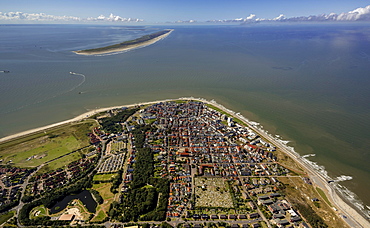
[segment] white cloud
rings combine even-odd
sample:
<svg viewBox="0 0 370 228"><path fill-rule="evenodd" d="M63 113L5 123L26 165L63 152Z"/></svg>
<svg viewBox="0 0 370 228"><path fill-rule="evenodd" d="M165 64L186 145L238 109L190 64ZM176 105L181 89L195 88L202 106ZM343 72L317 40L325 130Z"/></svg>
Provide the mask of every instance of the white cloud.
<svg viewBox="0 0 370 228"><path fill-rule="evenodd" d="M354 10L347 13L342 13L338 15L336 19L342 21L342 20L349 21L357 21L366 20L370 20L370 5L363 8L358 8Z"/></svg>
<svg viewBox="0 0 370 228"><path fill-rule="evenodd" d="M282 14L279 15L279 16L271 20L276 21L280 21L285 19L285 16Z"/></svg>
<svg viewBox="0 0 370 228"><path fill-rule="evenodd" d="M244 20L247 21L251 21L256 19L256 15L255 14L251 14Z"/></svg>
<svg viewBox="0 0 370 228"><path fill-rule="evenodd" d="M289 18L284 19L284 21L370 21L370 5L363 8L358 8L352 11L350 11L346 13L336 14L337 13L324 14L315 16L311 16L305 17L306 16Z"/></svg>
<svg viewBox="0 0 370 228"><path fill-rule="evenodd" d="M267 19L257 18L257 16L253 14L251 14L242 21L243 24L262 22L267 21L267 22L272 21L283 22L287 21L288 22L310 21L314 22L319 21L370 21L370 5L363 8L358 8L352 11L345 13L338 14L334 13L318 15L308 16L295 17L287 18L282 14L279 15L279 16L272 19ZM239 20L233 19L235 20L222 20L222 22L240 22L240 20Z"/></svg>
<svg viewBox="0 0 370 228"><path fill-rule="evenodd" d="M71 16L63 16L49 15L42 13L32 13L14 12L10 12L6 13L0 12L0 21L20 21L43 22L54 22L52 21L59 22L85 22L94 21L117 22L139 22L143 21L142 19L130 18L122 18L122 17L111 14L110 14L108 18L103 15L101 15L95 18L92 17L88 18L83 18Z"/></svg>
<svg viewBox="0 0 370 228"><path fill-rule="evenodd" d="M0 12L0 20L18 20L37 21L81 21L81 18L77 17L69 16L61 16L49 15L42 13L34 13L28 14L30 13L16 12L10 12L6 13Z"/></svg>

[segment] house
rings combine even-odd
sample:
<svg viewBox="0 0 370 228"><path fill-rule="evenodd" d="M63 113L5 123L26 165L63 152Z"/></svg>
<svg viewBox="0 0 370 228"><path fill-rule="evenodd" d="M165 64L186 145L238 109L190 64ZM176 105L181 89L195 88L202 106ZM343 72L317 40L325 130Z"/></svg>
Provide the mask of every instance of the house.
<svg viewBox="0 0 370 228"><path fill-rule="evenodd" d="M292 209L291 209L287 211L292 215L290 216L295 217L299 215Z"/></svg>
<svg viewBox="0 0 370 228"><path fill-rule="evenodd" d="M242 219L247 219L247 216L243 214L237 216L239 217L237 218Z"/></svg>
<svg viewBox="0 0 370 228"><path fill-rule="evenodd" d="M257 213L251 213L250 215L249 213L249 217L250 219L254 218L258 218L259 216L259 214Z"/></svg>
<svg viewBox="0 0 370 228"><path fill-rule="evenodd" d="M248 202L249 206L253 209L256 209L256 205L251 201Z"/></svg>
<svg viewBox="0 0 370 228"><path fill-rule="evenodd" d="M297 222L301 221L301 218L297 216L295 217L291 217L290 222Z"/></svg>
<svg viewBox="0 0 370 228"><path fill-rule="evenodd" d="M271 195L270 193L270 198L273 198L278 197L281 195L278 193L272 193Z"/></svg>
<svg viewBox="0 0 370 228"><path fill-rule="evenodd" d="M276 223L279 225L285 226L290 224L289 223L287 220L283 219L284 220L276 219Z"/></svg>
<svg viewBox="0 0 370 228"><path fill-rule="evenodd" d="M261 201L262 204L267 205L273 204L273 201L271 200L264 200L266 201Z"/></svg>
<svg viewBox="0 0 370 228"><path fill-rule="evenodd" d="M274 214L273 218L275 219L279 218L280 219L282 219L286 217L282 214Z"/></svg>
<svg viewBox="0 0 370 228"><path fill-rule="evenodd" d="M220 219L227 219L227 216L225 215L220 215Z"/></svg>
<svg viewBox="0 0 370 228"><path fill-rule="evenodd" d="M229 215L229 219L236 219L238 217L235 215Z"/></svg>
<svg viewBox="0 0 370 228"><path fill-rule="evenodd" d="M60 216L58 220L63 221L72 221L74 219L75 215L71 214L64 214Z"/></svg>
<svg viewBox="0 0 370 228"><path fill-rule="evenodd" d="M202 214L201 217L203 219L209 219L209 215L205 214Z"/></svg>

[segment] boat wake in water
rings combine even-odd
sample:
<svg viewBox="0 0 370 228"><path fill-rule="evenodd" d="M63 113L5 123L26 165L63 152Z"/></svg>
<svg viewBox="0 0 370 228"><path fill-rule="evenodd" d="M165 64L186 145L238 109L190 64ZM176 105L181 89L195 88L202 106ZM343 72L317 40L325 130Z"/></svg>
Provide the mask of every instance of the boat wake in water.
<svg viewBox="0 0 370 228"><path fill-rule="evenodd" d="M57 97L68 93L73 91L82 85L86 81L86 77L84 74L72 72L68 72L72 75L76 75L81 77L82 79L82 81L78 84L70 89L66 91L64 91L55 95L38 101L28 104L24 105L14 109L4 112L0 112L1 114L5 114L10 113L15 111L20 110L27 107L37 104L53 99ZM82 92L79 92L79 94L82 94Z"/></svg>

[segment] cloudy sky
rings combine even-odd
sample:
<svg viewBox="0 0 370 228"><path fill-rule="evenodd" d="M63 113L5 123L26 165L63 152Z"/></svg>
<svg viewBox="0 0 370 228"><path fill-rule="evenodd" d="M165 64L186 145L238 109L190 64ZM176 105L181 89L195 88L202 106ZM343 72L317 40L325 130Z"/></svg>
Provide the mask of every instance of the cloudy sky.
<svg viewBox="0 0 370 228"><path fill-rule="evenodd" d="M31 14L35 18L42 13L51 17L55 16L60 19L69 20L87 19L85 18L95 19L102 15L108 18L111 14L120 16L120 18L130 18L139 19L149 23L185 20L209 21L207 20L228 20L238 18L245 18L252 14L259 18L270 19L275 18L282 14L287 18L335 13L338 14L347 12L370 5L370 1L362 0L129 0L131 1L123 0L1 0L0 7L0 11L2 16L1 23L7 18L11 18L10 12L20 12L27 17Z"/></svg>

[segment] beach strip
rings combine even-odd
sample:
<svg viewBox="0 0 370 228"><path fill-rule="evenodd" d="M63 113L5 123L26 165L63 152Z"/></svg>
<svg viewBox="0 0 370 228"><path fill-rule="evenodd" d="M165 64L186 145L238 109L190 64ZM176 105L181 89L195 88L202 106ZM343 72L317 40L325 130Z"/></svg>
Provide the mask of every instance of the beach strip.
<svg viewBox="0 0 370 228"><path fill-rule="evenodd" d="M1 138L0 143L31 134L69 123L77 122L83 120L101 112L124 107L131 107L154 104L164 102L179 100L198 101L210 104L222 110L235 118L239 119L258 134L268 140L289 156L305 170L313 181L316 186L324 190L327 194L330 201L336 208L338 214L344 214L347 218L343 220L351 227L360 227L358 228L370 227L369 221L365 218L349 204L343 200L341 196L337 192L320 173L316 170L303 158L293 151L287 146L280 141L275 139L275 138L258 127L240 114L228 109L212 100L212 102L202 98L186 97L182 97L177 99L169 99L125 105L116 106L92 110L78 116L74 118L42 127L29 130Z"/></svg>
<svg viewBox="0 0 370 228"><path fill-rule="evenodd" d="M74 51L73 52L80 55L99 55L111 53L122 52L128 51L134 49L148 46L157 42L167 37L174 30L172 29L168 29L161 32L167 32L163 34L152 39L137 43L131 44L125 44L133 41L128 41L118 44L110 46L93 49ZM136 39L138 40L142 38L143 37ZM152 35L151 33L149 36Z"/></svg>

